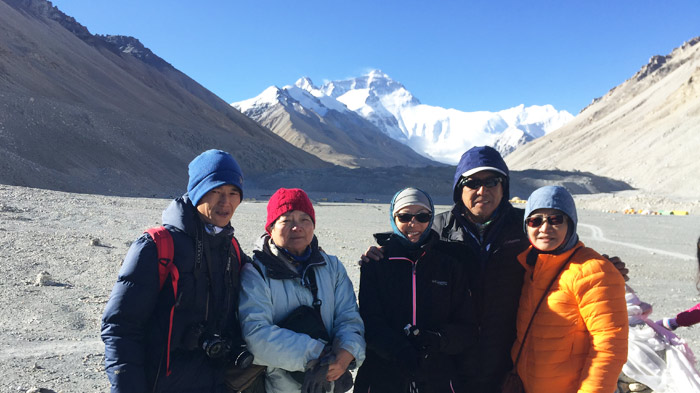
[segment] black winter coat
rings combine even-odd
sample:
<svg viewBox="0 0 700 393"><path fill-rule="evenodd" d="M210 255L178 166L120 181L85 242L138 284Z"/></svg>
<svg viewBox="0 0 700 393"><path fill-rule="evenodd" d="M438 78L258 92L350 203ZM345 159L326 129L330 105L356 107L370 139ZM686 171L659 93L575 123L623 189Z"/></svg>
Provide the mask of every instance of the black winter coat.
<svg viewBox="0 0 700 393"><path fill-rule="evenodd" d="M443 392L452 392L451 383L455 378L463 352L475 341L476 335L472 301L468 289L468 280L464 264L445 253L435 232L420 249L412 252L404 248L393 234L375 234L380 245L384 247L384 259L364 264L361 269L359 297L360 313L365 324L365 337L367 344L367 356L357 375L354 392L406 393L411 380L417 381L420 393ZM420 329L440 332L442 339L436 352L419 361L416 375L412 379L400 365L406 347L417 347L404 333L404 326L414 324L413 289L415 276L415 325Z"/></svg>
<svg viewBox="0 0 700 393"><path fill-rule="evenodd" d="M441 240L449 242L449 253L464 263L469 268L470 286L473 296L478 323L478 341L474 350L466 358L462 366L463 382L470 391L483 393L498 392L506 374L513 366L510 353L516 335L516 319L524 272L516 257L530 245L523 230L523 210L514 208L507 202L501 205L494 221L490 224L481 241L470 234L477 231L459 214L463 206L455 205L451 211L436 215L432 230L439 231ZM465 227L470 228L471 233L465 231Z"/></svg>
<svg viewBox="0 0 700 393"><path fill-rule="evenodd" d="M223 392L225 362L208 358L202 349L192 349L185 341L193 339L193 327L203 322L208 333L216 333L238 342L242 342L236 314L239 289L239 263L231 245L231 236L223 233L213 236L205 233L196 211L186 196L173 201L163 213L163 223L172 235L174 244L174 263L179 271L177 304L174 311L170 353L170 375L166 377L166 360L170 310L175 301L170 278L159 291L157 248L149 235L144 234L132 244L125 258L103 315L101 337L105 344L105 361L106 371L114 392ZM201 240L203 251L197 255L197 238ZM209 309L207 317L207 299L209 299Z"/></svg>

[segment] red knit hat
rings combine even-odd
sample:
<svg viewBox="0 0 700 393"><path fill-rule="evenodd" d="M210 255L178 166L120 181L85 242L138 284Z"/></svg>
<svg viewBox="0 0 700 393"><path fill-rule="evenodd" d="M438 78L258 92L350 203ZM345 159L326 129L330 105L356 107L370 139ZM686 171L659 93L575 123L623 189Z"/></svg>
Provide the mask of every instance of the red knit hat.
<svg viewBox="0 0 700 393"><path fill-rule="evenodd" d="M269 228L281 215L294 210L298 210L308 214L315 225L315 212L311 202L307 194L301 189L296 188L290 189L280 188L272 195L267 205L267 220L265 225L265 229L269 234Z"/></svg>

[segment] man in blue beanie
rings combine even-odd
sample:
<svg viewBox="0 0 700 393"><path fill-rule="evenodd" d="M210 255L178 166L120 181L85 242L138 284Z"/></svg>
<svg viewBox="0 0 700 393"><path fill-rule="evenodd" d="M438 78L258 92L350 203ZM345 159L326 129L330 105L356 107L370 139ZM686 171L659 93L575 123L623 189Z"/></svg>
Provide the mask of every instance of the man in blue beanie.
<svg viewBox="0 0 700 393"><path fill-rule="evenodd" d="M237 355L253 360L243 345L237 315L239 288L239 268L249 258L240 251L230 221L243 196L243 175L238 163L230 154L220 150L208 150L193 159L189 165L189 180L186 194L172 201L162 214L163 225L172 239L174 273L170 273L163 285L159 283L160 264L159 256L163 243L156 244L151 234L144 234L132 244L125 258L103 315L101 337L105 344L105 366L113 392L225 392L225 373L236 365Z"/></svg>
<svg viewBox="0 0 700 393"><path fill-rule="evenodd" d="M516 335L516 319L523 280L524 270L517 260L517 255L526 249L530 244L522 227L523 210L514 208L509 201L510 172L505 162L498 151L488 146L478 146L470 149L463 154L456 168L452 190L454 205L451 210L435 216L432 229L440 234L441 240L448 243L454 256L468 264L470 272L470 288L478 321L479 335L476 346L464 360L462 367L463 379L458 390L471 391L483 393L500 392L505 376L513 367L510 352ZM369 249L361 260L377 259L377 249ZM626 273L623 263L614 256L613 261L621 272Z"/></svg>

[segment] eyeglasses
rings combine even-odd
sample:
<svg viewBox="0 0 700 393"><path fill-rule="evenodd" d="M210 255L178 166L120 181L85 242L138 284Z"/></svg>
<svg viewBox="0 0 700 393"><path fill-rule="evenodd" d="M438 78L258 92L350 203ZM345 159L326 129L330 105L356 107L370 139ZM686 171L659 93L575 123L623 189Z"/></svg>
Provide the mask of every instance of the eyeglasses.
<svg viewBox="0 0 700 393"><path fill-rule="evenodd" d="M423 212L423 213L414 214L408 213L401 213L394 216L402 223L407 223L411 221L415 217L416 220L421 223L425 223L429 222L432 216L431 213L427 213Z"/></svg>
<svg viewBox="0 0 700 393"><path fill-rule="evenodd" d="M550 225L561 225L564 221L564 214L558 214L556 215L548 215L550 216L542 215L532 216L527 218L526 221L527 226L533 228L540 227L546 221Z"/></svg>
<svg viewBox="0 0 700 393"><path fill-rule="evenodd" d="M503 182L503 177L491 177L484 179L478 179L464 178L460 181L459 185L463 187L465 186L473 190L477 190L483 186L487 188L492 188Z"/></svg>

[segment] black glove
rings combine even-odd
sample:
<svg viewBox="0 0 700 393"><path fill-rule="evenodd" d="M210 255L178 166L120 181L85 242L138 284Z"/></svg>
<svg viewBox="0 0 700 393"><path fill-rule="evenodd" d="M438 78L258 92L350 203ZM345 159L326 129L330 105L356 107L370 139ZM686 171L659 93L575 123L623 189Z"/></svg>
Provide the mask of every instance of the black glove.
<svg viewBox="0 0 700 393"><path fill-rule="evenodd" d="M421 329L419 334L415 338L417 346L421 352L424 352L429 354L434 353L440 352L441 345L443 337L439 332L429 331L430 330Z"/></svg>
<svg viewBox="0 0 700 393"><path fill-rule="evenodd" d="M353 386L353 381L352 376L350 372L346 370L334 383L333 393L343 393L349 391Z"/></svg>
<svg viewBox="0 0 700 393"><path fill-rule="evenodd" d="M331 382L326 379L329 367L333 360L331 356L327 355L317 359L310 361L305 372L301 389L301 393L325 393L331 391Z"/></svg>

